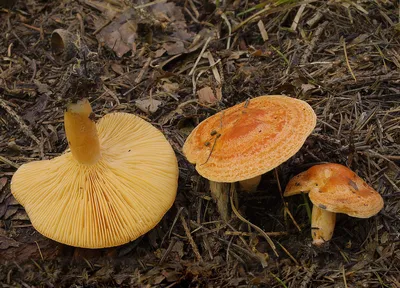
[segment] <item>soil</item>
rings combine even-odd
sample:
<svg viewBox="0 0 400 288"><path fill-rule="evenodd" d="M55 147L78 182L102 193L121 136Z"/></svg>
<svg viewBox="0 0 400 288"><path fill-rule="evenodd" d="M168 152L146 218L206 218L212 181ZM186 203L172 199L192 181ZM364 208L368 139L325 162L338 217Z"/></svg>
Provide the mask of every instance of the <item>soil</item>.
<svg viewBox="0 0 400 288"><path fill-rule="evenodd" d="M22 1L0 1L0 103L0 287L367 287L400 287L400 22L398 1L219 1L180 0L147 2L77 0L73 1L26 0ZM135 241L119 247L94 250L70 247L45 238L33 228L24 209L11 195L10 184L14 172L24 163L56 157L68 148L63 125L63 112L67 103L83 96L90 99L97 120L107 113L122 111L138 115L163 132L176 152L180 168L179 187L175 204L155 228ZM208 181L200 176L182 153L182 146L188 134L201 121L219 111L260 95L288 95L308 102L317 114L317 125L298 153L274 170L264 174L256 193L239 193L238 209L245 222L234 213L228 222L222 221L208 190ZM386 206L375 216L364 220L338 214L336 227L332 240L322 247L311 246L311 227L307 209L312 205L307 196L282 197L282 191L293 176L316 164L325 162L339 163L349 167L382 195ZM69 32L74 45L70 46L51 36L56 28ZM263 235L246 220L269 234L276 247L274 252Z"/></svg>

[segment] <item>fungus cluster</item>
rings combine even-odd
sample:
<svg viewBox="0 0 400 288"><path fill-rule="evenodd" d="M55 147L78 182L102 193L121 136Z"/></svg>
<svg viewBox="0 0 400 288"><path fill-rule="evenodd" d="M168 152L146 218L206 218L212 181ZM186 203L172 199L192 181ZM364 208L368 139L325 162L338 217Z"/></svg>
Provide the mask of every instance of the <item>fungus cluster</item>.
<svg viewBox="0 0 400 288"><path fill-rule="evenodd" d="M126 113L114 113L106 115L96 124L93 118L94 114L88 101L84 99L68 106L64 115L65 129L70 150L60 156L50 160L37 161L22 165L13 176L11 185L12 193L19 203L24 206L33 226L42 234L56 241L73 246L87 248L100 248L120 245L133 240L146 233L156 225L173 204L177 192L178 172L177 160L172 148L162 133L149 123L134 115Z"/></svg>
<svg viewBox="0 0 400 288"><path fill-rule="evenodd" d="M21 166L12 177L11 191L19 203L24 206L33 226L42 234L56 241L73 246L87 248L100 248L116 246L132 241L152 229L170 208L175 200L178 182L178 165L174 151L162 133L149 123L134 115L126 113L113 113L105 116L95 124L92 109L87 98L68 105L64 115L65 130L69 148L64 154L51 160L35 161ZM183 147L183 152L190 163L194 163L198 173L210 181L210 191L217 203L218 211L224 220L228 220L228 191L238 181L243 191L252 191L256 189L263 174L275 168L293 156L302 146L316 124L316 116L310 105L303 101L286 96L276 95L267 95L258 97L219 112L200 123L189 135ZM377 214L384 206L382 197L351 170L339 164L328 163L314 166L290 180L284 192L285 197L307 192L313 204L312 217L312 243L319 246L332 238L337 213L344 213L354 217L367 218Z"/></svg>

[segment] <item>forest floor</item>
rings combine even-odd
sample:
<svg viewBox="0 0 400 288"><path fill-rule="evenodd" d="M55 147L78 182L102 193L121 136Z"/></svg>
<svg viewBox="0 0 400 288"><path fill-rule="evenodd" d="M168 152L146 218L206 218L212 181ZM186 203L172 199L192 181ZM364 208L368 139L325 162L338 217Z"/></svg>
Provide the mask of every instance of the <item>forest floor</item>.
<svg viewBox="0 0 400 288"><path fill-rule="evenodd" d="M400 7L398 1L312 1L215 1L184 0L128 3L129 1L82 0L70 1L18 0L12 8L5 4L15 1L0 1L0 121L0 287L296 287L400 287ZM68 99L83 94L89 98L97 119L110 112L121 111L133 113L150 122L163 132L176 152L180 168L179 187L175 204L156 227L141 238L120 247L96 250L79 249L57 243L44 237L33 228L25 211L12 196L10 189L11 176L24 163L59 156L67 147L63 123L63 112ZM256 193L239 193L239 212L249 221L271 235L278 257L261 234L233 214L228 223L221 220L208 191L208 183L183 156L181 149L188 134L199 122L221 110L260 95L284 94L307 101L318 115L317 126L298 153L273 171L266 173ZM339 214L333 239L321 249L311 245L311 228L306 206L312 203L301 195L283 199L281 193L290 178L320 162L334 162L348 166L382 195L385 205L378 215L368 219L359 219ZM68 30L79 39L79 49L57 54L60 42L50 42L54 29Z"/></svg>

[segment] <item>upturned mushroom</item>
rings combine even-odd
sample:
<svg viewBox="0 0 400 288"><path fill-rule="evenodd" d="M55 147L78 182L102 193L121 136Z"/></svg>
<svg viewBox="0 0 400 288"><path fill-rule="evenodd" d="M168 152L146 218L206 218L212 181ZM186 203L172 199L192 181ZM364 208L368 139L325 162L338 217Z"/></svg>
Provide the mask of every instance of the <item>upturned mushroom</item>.
<svg viewBox="0 0 400 288"><path fill-rule="evenodd" d="M64 117L65 129L70 151L50 160L36 161L22 165L13 176L11 186L12 193L19 203L24 206L34 228L45 236L54 240L68 245L85 248L100 248L116 246L132 241L152 229L170 208L175 200L178 178L178 166L174 151L162 133L149 123L132 114L124 113L112 113L105 116L96 123L89 101L85 99L68 105Z"/></svg>
<svg viewBox="0 0 400 288"><path fill-rule="evenodd" d="M290 158L301 148L305 141L316 125L316 116L311 106L304 101L286 96L278 95L267 95L257 97L219 112L200 123L189 135L183 147L183 152L189 162L196 164L196 169L200 175L209 180L211 194L217 203L218 210L224 220L228 220L228 199L229 183L239 182L243 190L250 191L256 189L261 179L261 175L273 169Z"/></svg>
<svg viewBox="0 0 400 288"><path fill-rule="evenodd" d="M336 220L336 213L343 213L353 217L362 218L369 218L376 214L383 208L384 204L383 200L380 194L371 187L361 178L348 168L342 165L333 163L316 165L301 173L292 178L287 185L284 194L285 198L286 197L302 193L309 193L309 197L313 204L312 217L311 222L313 245L320 246L332 238Z"/></svg>

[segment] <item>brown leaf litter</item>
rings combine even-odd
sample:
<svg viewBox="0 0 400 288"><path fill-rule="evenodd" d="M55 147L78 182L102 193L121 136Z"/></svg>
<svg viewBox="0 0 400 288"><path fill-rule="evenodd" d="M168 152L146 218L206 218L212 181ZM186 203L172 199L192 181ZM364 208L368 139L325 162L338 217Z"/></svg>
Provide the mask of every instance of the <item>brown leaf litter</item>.
<svg viewBox="0 0 400 288"><path fill-rule="evenodd" d="M142 30L150 32L151 28L162 31L164 35L162 37L164 42L162 45L163 49L170 55L182 54L187 51L184 45L183 41L189 41L194 35L188 32L185 19L181 9L171 2L167 3L160 2L150 3L150 5L141 5L134 7L130 7L120 3L105 3L101 1L86 0L82 2L100 11L102 16L93 18L96 29L95 34L99 43L106 46L114 51L118 57L121 57L130 51L136 54L136 42L139 33L144 34ZM146 37L149 41L152 36L148 34Z"/></svg>

